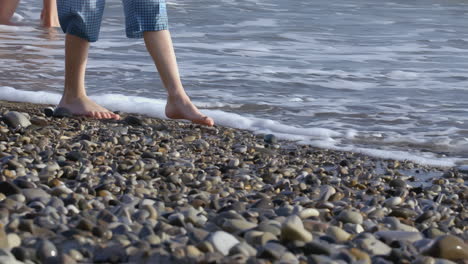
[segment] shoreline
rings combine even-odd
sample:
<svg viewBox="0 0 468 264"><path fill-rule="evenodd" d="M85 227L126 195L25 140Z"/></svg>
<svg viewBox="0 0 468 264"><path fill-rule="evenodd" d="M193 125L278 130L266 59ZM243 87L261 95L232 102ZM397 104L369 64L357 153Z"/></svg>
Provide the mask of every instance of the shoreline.
<svg viewBox="0 0 468 264"><path fill-rule="evenodd" d="M468 253L453 249L454 244L467 251L468 230L466 223L468 198L467 174L453 169L371 157L363 154L322 149L278 140L272 135L255 135L248 131L217 126L209 128L184 122L124 114L122 121L101 121L82 118L53 118L44 116L45 105L0 101L0 116L8 110L27 113L32 125L15 132L0 120L0 201L0 209L8 215L1 219L9 250L18 260L46 261L64 259L77 262L151 263L157 260L172 262L266 263L280 261L287 263L318 263L322 261L360 261L364 263L393 260L399 258L412 262L440 258L463 261ZM439 248L455 250L448 254ZM14 213L19 209L25 210L23 214Z"/></svg>

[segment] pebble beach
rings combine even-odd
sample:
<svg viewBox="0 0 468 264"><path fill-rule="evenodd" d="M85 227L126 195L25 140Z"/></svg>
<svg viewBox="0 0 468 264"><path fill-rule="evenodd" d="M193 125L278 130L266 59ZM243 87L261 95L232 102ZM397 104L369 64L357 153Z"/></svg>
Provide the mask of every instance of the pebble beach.
<svg viewBox="0 0 468 264"><path fill-rule="evenodd" d="M48 105L0 101L0 263L292 263L402 263L433 264L468 263L468 171L461 167L432 167L407 161L385 160L356 153L335 151L279 140L273 135L266 135L220 126L206 127L183 122L122 113L122 120L100 121L54 113Z"/></svg>

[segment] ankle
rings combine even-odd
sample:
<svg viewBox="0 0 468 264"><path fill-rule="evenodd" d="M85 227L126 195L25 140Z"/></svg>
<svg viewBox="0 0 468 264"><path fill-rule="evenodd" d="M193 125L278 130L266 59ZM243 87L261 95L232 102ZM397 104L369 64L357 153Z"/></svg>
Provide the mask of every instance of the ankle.
<svg viewBox="0 0 468 264"><path fill-rule="evenodd" d="M76 94L64 93L62 97L61 102L67 103L71 103L76 101L78 100L82 100L87 98L87 95L85 94Z"/></svg>

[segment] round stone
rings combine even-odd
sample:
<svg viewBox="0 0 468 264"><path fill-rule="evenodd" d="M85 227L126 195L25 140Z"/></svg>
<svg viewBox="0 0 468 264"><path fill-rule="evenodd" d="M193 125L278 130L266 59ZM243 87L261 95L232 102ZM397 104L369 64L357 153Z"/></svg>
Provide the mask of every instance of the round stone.
<svg viewBox="0 0 468 264"><path fill-rule="evenodd" d="M400 197L391 197L384 201L384 206L390 208L394 207L402 203L403 201L404 200Z"/></svg>
<svg viewBox="0 0 468 264"><path fill-rule="evenodd" d="M275 144L277 143L277 139L275 135L271 134L268 134L264 136L264 142L268 144Z"/></svg>
<svg viewBox="0 0 468 264"><path fill-rule="evenodd" d="M254 228L257 227L257 224L249 222L244 220L238 219L227 219L223 222L222 227L223 229L228 232L235 233L245 232L246 231Z"/></svg>
<svg viewBox="0 0 468 264"><path fill-rule="evenodd" d="M21 244L21 237L14 233L9 233L7 236L8 244L10 248L12 248L19 247Z"/></svg>
<svg viewBox="0 0 468 264"><path fill-rule="evenodd" d="M455 261L460 260L468 260L468 245L463 240L458 237L451 235L441 236L441 237L437 238L433 245L427 250L426 255L434 257L447 259Z"/></svg>
<svg viewBox="0 0 468 264"><path fill-rule="evenodd" d="M11 111L9 112L3 116L3 121L10 127L15 129L21 127L25 128L31 125L31 123L28 117L25 115L21 113L15 111Z"/></svg>
<svg viewBox="0 0 468 264"><path fill-rule="evenodd" d="M327 231L327 234L332 237L335 241L340 242L338 243L344 242L349 240L351 236L351 234L350 234L344 230L336 226L330 226Z"/></svg>
<svg viewBox="0 0 468 264"><path fill-rule="evenodd" d="M314 208L306 208L299 213L299 217L302 219L306 219L312 217L318 217L320 214L318 210Z"/></svg>
<svg viewBox="0 0 468 264"><path fill-rule="evenodd" d="M215 249L225 256L227 256L232 247L233 247L239 243L238 239L232 235L226 232L222 231L217 231L213 233L212 233L208 239L208 241L212 244Z"/></svg>
<svg viewBox="0 0 468 264"><path fill-rule="evenodd" d="M405 188L407 184L406 183L406 182L400 179L394 179L389 182L389 186L395 188Z"/></svg>
<svg viewBox="0 0 468 264"><path fill-rule="evenodd" d="M343 210L338 216L338 220L339 220L345 223L362 224L363 220L363 218L361 214L359 212L351 210Z"/></svg>
<svg viewBox="0 0 468 264"><path fill-rule="evenodd" d="M67 109L62 107L57 107L53 112L53 116L59 118L70 117L74 116L73 115L70 110Z"/></svg>
<svg viewBox="0 0 468 264"><path fill-rule="evenodd" d="M297 240L307 242L312 241L312 237L313 238L311 233L305 229L301 219L296 215L292 215L286 219L281 228L281 238L284 240L288 241L292 241Z"/></svg>
<svg viewBox="0 0 468 264"><path fill-rule="evenodd" d="M58 251L54 244L48 240L42 240L42 242L41 240L37 246L36 251L37 258L38 257L41 261L45 261L47 258L51 257L55 257L58 255Z"/></svg>

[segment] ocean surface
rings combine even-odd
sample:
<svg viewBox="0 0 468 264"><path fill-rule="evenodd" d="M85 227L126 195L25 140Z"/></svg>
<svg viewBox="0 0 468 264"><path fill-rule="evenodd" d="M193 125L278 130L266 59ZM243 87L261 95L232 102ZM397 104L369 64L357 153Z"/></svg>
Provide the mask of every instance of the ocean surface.
<svg viewBox="0 0 468 264"><path fill-rule="evenodd" d="M251 130L257 133L273 133L279 137L320 147L366 153L375 156L443 166L465 163L468 159L468 1L454 0L377 1L373 0L297 0L291 1L269 0L174 0L168 2L169 22L184 85L197 106L221 125ZM98 102L111 109L164 117L165 92L142 40L125 38L122 4L120 0L107 0L100 40L91 47L87 75L88 93ZM63 57L64 36L60 29L47 30L38 26L41 1L23 0L14 18L25 26L0 26L0 99L41 103L58 103L63 84Z"/></svg>

